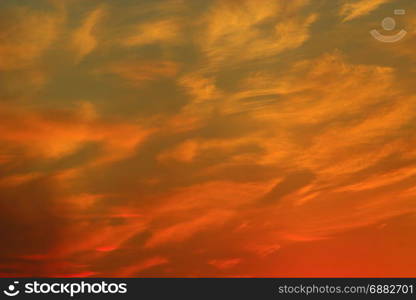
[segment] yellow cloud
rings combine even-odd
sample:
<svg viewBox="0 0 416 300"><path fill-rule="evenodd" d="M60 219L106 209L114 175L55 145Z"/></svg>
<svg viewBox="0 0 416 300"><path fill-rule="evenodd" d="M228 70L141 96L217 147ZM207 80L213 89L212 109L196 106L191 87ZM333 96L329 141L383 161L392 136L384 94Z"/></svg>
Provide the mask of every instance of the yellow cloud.
<svg viewBox="0 0 416 300"><path fill-rule="evenodd" d="M65 112L61 112L63 118L59 120L47 117L42 114L34 112L28 112L9 107L1 107L0 111L7 120L0 125L0 141L12 145L21 147L29 156L38 156L48 158L60 158L70 154L77 150L87 142L94 142L103 143L104 153L102 157L97 157L97 162L111 161L131 154L135 148L150 132L141 128L135 124L106 122L99 118L92 120L89 114L85 115L85 109L82 105L80 111ZM19 124L18 126L12 124Z"/></svg>
<svg viewBox="0 0 416 300"><path fill-rule="evenodd" d="M110 64L107 66L96 70L97 73L106 74L112 74L116 75L125 80L130 84L136 86L141 86L144 82L154 80L161 78L167 78L172 77L176 75L179 69L179 65L172 61L163 60L159 61L127 61L123 61Z"/></svg>
<svg viewBox="0 0 416 300"><path fill-rule="evenodd" d="M181 27L178 21L174 20L157 20L159 21L148 22L150 23L139 24L136 29L137 33L129 37L124 40L123 44L127 46L138 46L156 43L173 43L177 42L181 31Z"/></svg>
<svg viewBox="0 0 416 300"><path fill-rule="evenodd" d="M64 20L64 15L60 12L45 12L37 10L33 10L23 6L21 7L7 10L2 13L2 25L0 29L0 70L11 70L24 68L35 64L50 46L57 37L60 32L60 27Z"/></svg>
<svg viewBox="0 0 416 300"><path fill-rule="evenodd" d="M72 35L71 44L72 47L75 52L77 60L80 60L90 53L96 48L98 43L94 31L96 27L104 15L105 11L103 7L98 7L87 15L83 22L81 26L74 31Z"/></svg>
<svg viewBox="0 0 416 300"><path fill-rule="evenodd" d="M316 20L317 16L314 13L304 17L290 15L288 17L289 12L297 11L304 7L308 2L303 0L295 0L288 3L267 0L261 1L246 0L242 1L229 1L217 1L204 18L204 25L206 29L199 39L199 43L203 51L214 65L236 61L242 61L273 56L285 50L296 48L303 44L309 37L309 26ZM273 22L274 25L272 30L262 30L261 25L266 22Z"/></svg>
<svg viewBox="0 0 416 300"><path fill-rule="evenodd" d="M345 22L368 14L383 4L392 1L390 0L360 0L353 2L349 1L349 2L344 4L341 9L340 11L340 15L344 17L343 20Z"/></svg>
<svg viewBox="0 0 416 300"><path fill-rule="evenodd" d="M168 243L181 242L191 237L195 234L201 231L214 228L221 225L233 215L230 211L213 211L211 212L207 212L204 216L193 219L180 223L171 226L155 232L153 236L146 242L145 246L150 248L158 246L162 244Z"/></svg>
<svg viewBox="0 0 416 300"><path fill-rule="evenodd" d="M179 82L182 85L192 98L192 104L198 105L202 102L209 100L214 100L212 99L218 98L222 96L222 92L218 89L213 78L208 78L203 76L199 74L188 74L180 79Z"/></svg>

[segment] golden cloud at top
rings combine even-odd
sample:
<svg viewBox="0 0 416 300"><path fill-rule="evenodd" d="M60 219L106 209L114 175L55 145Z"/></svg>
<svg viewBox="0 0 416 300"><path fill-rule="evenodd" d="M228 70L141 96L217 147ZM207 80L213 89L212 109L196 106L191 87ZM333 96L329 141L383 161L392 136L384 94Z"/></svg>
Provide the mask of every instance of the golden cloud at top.
<svg viewBox="0 0 416 300"><path fill-rule="evenodd" d="M76 54L77 60L79 60L93 51L97 46L97 39L94 34L94 31L102 18L103 18L105 11L103 7L98 7L87 15L80 27L75 30L72 35L71 45L74 50Z"/></svg>
<svg viewBox="0 0 416 300"><path fill-rule="evenodd" d="M0 31L0 70L7 70L20 69L34 64L38 58L42 56L46 50L50 47L60 32L60 26L65 17L59 12L44 12L23 7L6 10L2 13L3 17L2 25Z"/></svg>
<svg viewBox="0 0 416 300"><path fill-rule="evenodd" d="M217 1L213 7L207 14L204 19L207 31L199 41L202 50L214 64L218 64L236 60L241 61L269 57L288 49L292 49L301 46L309 37L308 31L309 27L317 18L317 14L312 14L302 17L286 16L290 12L297 11L303 8L309 1L297 0L286 3L275 1L258 1L246 0L244 1ZM261 25L271 21L274 25L269 30L262 30Z"/></svg>
<svg viewBox="0 0 416 300"><path fill-rule="evenodd" d="M139 46L148 44L159 43L177 43L180 35L181 26L180 26L179 22L171 19L166 20L159 20L147 23L137 25L137 34L133 35L129 37L124 40L124 44L127 46Z"/></svg>
<svg viewBox="0 0 416 300"><path fill-rule="evenodd" d="M343 21L349 21L356 18L360 17L369 13L376 9L381 5L385 3L390 2L390 0L360 0L353 2L349 1L343 5L340 11L340 15L344 17Z"/></svg>

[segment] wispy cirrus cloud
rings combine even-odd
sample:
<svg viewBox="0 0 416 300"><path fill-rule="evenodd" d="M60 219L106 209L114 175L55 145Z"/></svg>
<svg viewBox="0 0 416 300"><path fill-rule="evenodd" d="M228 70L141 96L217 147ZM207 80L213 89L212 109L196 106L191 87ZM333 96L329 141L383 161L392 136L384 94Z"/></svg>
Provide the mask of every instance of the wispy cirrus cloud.
<svg viewBox="0 0 416 300"><path fill-rule="evenodd" d="M172 61L146 61L126 60L124 61L112 63L105 67L101 69L94 71L99 74L113 74L119 77L134 86L139 86L148 81L156 80L156 79L173 77L177 74L179 69L179 65Z"/></svg>
<svg viewBox="0 0 416 300"><path fill-rule="evenodd" d="M163 19L137 25L136 33L130 36L123 41L124 46L140 46L152 44L157 43L176 43L180 42L181 28L179 21L171 19Z"/></svg>
<svg viewBox="0 0 416 300"><path fill-rule="evenodd" d="M386 16L376 9L389 1L274 1L264 0L186 1L178 0L128 1L122 5L109 1L73 1L62 3L41 0L34 3L0 3L3 13L0 35L0 71L5 81L0 84L0 205L2 243L0 247L0 276L124 276L128 277L177 276L372 276L415 275L411 264L415 246L409 233L414 231L416 160L414 129L416 99L412 82L414 56L409 46L414 41L411 20L403 18L409 34L404 42L387 47L364 35L363 25L348 21L373 13L381 19ZM396 256L394 269L378 269L379 263L389 255ZM401 0L402 8L411 9L411 1ZM374 249L374 244L382 242L387 248Z"/></svg>
<svg viewBox="0 0 416 300"><path fill-rule="evenodd" d="M37 62L37 61L53 43L61 32L61 26L66 16L59 10L46 12L21 6L22 7L11 7L2 11L2 24L0 32L0 70L4 71L20 69L28 67Z"/></svg>
<svg viewBox="0 0 416 300"><path fill-rule="evenodd" d="M340 15L344 17L342 21L349 21L354 19L368 14L383 4L390 2L392 0L358 0L356 1L349 1L342 6L340 11Z"/></svg>
<svg viewBox="0 0 416 300"><path fill-rule="evenodd" d="M272 1L263 1L262 5L257 5L256 1L246 0L238 3L234 1L217 1L206 14L203 20L203 24L205 28L205 34L199 40L202 50L213 64L222 64L237 61L244 61L269 57L276 55L283 51L296 48L303 44L309 37L309 27L317 18L317 14L311 14L304 16L299 16L293 17L293 14L300 10L309 3L308 1L298 0L287 3ZM262 24L266 24L270 21L270 26L262 28ZM286 16L292 14L292 18Z"/></svg>
<svg viewBox="0 0 416 300"><path fill-rule="evenodd" d="M105 14L106 9L102 6L95 9L88 14L85 18L80 26L72 32L71 47L73 48L76 57L78 61L84 57L92 52L96 48L98 43L97 38L94 33L101 20L102 20Z"/></svg>

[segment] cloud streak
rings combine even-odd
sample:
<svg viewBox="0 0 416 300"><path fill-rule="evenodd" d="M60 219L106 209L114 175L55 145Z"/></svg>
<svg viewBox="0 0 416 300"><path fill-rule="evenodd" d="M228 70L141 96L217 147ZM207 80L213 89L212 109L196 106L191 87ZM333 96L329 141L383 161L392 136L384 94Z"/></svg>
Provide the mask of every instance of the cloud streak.
<svg viewBox="0 0 416 300"><path fill-rule="evenodd" d="M415 245L410 233L414 231L416 163L414 128L416 102L414 84L413 21L407 18L399 19L410 33L403 42L386 47L366 33L375 26L367 19L376 20L386 17L381 8L390 1L373 0L351 1L289 1L255 0L184 1L180 0L128 1L122 5L109 1L71 1L61 4L41 0L34 3L1 2L0 51L0 142L0 233L3 238L0 248L0 276L121 277L298 276L415 276L413 261ZM410 11L415 5L409 1L400 0L398 4ZM380 261L395 261L394 266L380 268Z"/></svg>

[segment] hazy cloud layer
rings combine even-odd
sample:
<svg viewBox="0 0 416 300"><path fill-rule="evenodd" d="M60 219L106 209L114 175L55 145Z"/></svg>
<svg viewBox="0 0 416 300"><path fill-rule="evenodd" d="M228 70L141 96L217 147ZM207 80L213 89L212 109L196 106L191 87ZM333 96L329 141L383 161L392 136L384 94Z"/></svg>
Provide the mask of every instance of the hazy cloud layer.
<svg viewBox="0 0 416 300"><path fill-rule="evenodd" d="M416 26L411 15L416 9L414 1L362 0L358 1L192 0L123 1L35 1L5 1L0 4L0 200L1 233L0 276L166 276L415 276L414 254L416 158L415 143L416 96L414 87ZM398 26L409 31L405 40L395 44L384 44L373 40L368 31L377 27L385 16L396 17ZM406 9L406 16L393 16L396 7Z"/></svg>

